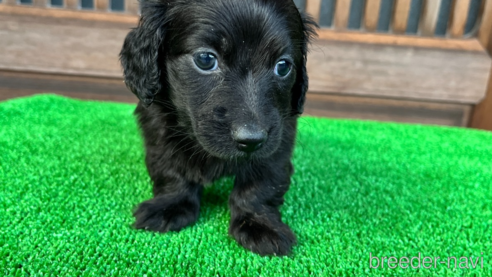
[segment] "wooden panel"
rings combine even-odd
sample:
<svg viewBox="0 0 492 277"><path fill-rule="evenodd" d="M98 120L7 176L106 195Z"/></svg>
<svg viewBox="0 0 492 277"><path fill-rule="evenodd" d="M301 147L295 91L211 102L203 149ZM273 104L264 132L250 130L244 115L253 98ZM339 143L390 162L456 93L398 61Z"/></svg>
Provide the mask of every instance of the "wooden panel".
<svg viewBox="0 0 492 277"><path fill-rule="evenodd" d="M125 11L130 14L138 15L140 11L139 10L139 1L135 0L125 0Z"/></svg>
<svg viewBox="0 0 492 277"><path fill-rule="evenodd" d="M319 22L320 13L321 1L322 0L306 0L306 7L305 11L312 16L315 21L318 22Z"/></svg>
<svg viewBox="0 0 492 277"><path fill-rule="evenodd" d="M421 24L421 34L425 36L434 36L436 27L439 10L441 4L441 0L425 0L424 12L422 17Z"/></svg>
<svg viewBox="0 0 492 277"><path fill-rule="evenodd" d="M48 72L84 75L122 77L121 68L118 59L118 55L125 37L129 30L128 25L124 24L114 26L102 24L97 25L93 22L87 22L88 26L73 24L73 19L50 19L49 23L40 24L32 19L22 20L0 16L0 31L2 38L0 42L0 69L11 69L27 71Z"/></svg>
<svg viewBox="0 0 492 277"><path fill-rule="evenodd" d="M308 60L308 69L310 80L309 89L314 92L327 93L333 93L407 99L417 99L425 101L438 101L469 104L478 103L484 96L486 90L491 64L490 57L483 51L459 51L425 48L346 42L332 41L317 41L311 50Z"/></svg>
<svg viewBox="0 0 492 277"><path fill-rule="evenodd" d="M94 0L95 2L95 4L96 10L101 11L109 11L109 0Z"/></svg>
<svg viewBox="0 0 492 277"><path fill-rule="evenodd" d="M377 29L378 22L381 3L381 0L367 0L366 3L365 11L364 16L364 25L366 30L371 32L375 32Z"/></svg>
<svg viewBox="0 0 492 277"><path fill-rule="evenodd" d="M462 37L464 33L466 23L470 5L471 0L455 0L454 2L451 20L450 29L450 33L451 37L458 38Z"/></svg>
<svg viewBox="0 0 492 277"><path fill-rule="evenodd" d="M411 0L397 0L395 4L394 14L393 19L393 32L397 34L402 34L406 32L409 15L410 9Z"/></svg>
<svg viewBox="0 0 492 277"><path fill-rule="evenodd" d="M328 40L349 42L364 43L390 45L394 45L429 48L474 51L483 52L483 47L477 39L453 39L435 38L411 36L405 36L382 34L351 32L339 32L326 29L322 29L318 31L319 39Z"/></svg>
<svg viewBox="0 0 492 277"><path fill-rule="evenodd" d="M471 106L467 105L437 103L416 101L399 100L363 97L344 96L327 94L319 94L308 92L304 111L304 115L309 115L336 118L346 118L366 120L391 121L396 122L445 125L452 126L466 126L470 114Z"/></svg>
<svg viewBox="0 0 492 277"><path fill-rule="evenodd" d="M0 14L29 16L44 17L56 19L72 19L92 21L107 22L112 22L124 24L132 24L137 25L139 17L134 15L130 15L111 13L100 13L89 11L77 11L62 9L45 9L33 7L23 6L16 6L0 5ZM96 6L99 2L99 0L96 0ZM105 10L107 12L107 6Z"/></svg>
<svg viewBox="0 0 492 277"><path fill-rule="evenodd" d="M348 25L348 21L349 17L351 0L337 0L336 3L335 11L334 24L335 28L341 30L347 29Z"/></svg>
<svg viewBox="0 0 492 277"><path fill-rule="evenodd" d="M492 0L486 0L485 4L484 9L482 16L482 20L478 35L479 40L484 47L485 48L492 54Z"/></svg>
<svg viewBox="0 0 492 277"><path fill-rule="evenodd" d="M79 9L79 0L64 0L65 2L66 8L75 10Z"/></svg>

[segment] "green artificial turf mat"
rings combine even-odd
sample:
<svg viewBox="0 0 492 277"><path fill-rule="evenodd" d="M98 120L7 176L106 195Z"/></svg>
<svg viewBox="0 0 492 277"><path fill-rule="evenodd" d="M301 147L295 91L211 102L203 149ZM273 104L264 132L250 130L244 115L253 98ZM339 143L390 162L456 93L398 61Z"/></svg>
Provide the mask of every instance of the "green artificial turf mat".
<svg viewBox="0 0 492 277"><path fill-rule="evenodd" d="M151 185L145 168L142 141L133 116L134 105L82 101L51 95L43 95L0 102L0 275L31 276L61 275L104 276L260 276L396 275L465 275L492 276L492 133L463 129L302 117L294 159L296 171L282 211L284 221L297 233L298 243L290 257L261 257L242 248L227 234L229 217L227 202L232 185L232 179L221 180L205 190L198 223L178 233L159 234L132 229L132 209L141 201L151 198ZM369 268L369 254L376 256L413 257L419 253L424 256L483 258L483 268L455 269L452 261L450 270L443 263L429 269Z"/></svg>

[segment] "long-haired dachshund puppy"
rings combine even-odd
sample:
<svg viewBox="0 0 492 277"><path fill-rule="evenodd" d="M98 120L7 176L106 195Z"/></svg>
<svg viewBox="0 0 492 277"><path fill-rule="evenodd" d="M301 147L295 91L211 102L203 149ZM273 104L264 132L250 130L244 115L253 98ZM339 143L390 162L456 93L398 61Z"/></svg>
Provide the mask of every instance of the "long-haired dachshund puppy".
<svg viewBox="0 0 492 277"><path fill-rule="evenodd" d="M193 224L199 216L200 200L204 186L223 176L236 176L229 201L231 216L229 232L242 246L262 255L288 255L296 241L296 237L289 227L281 221L279 206L283 204L293 170L291 158L295 141L297 120L303 109L308 82L306 70L306 56L309 39L314 35L316 24L308 17L299 12L292 0L160 0L143 2L140 23L127 36L120 54L126 85L140 100L136 112L145 142L147 168L153 184L154 198L140 204L134 214L137 228L161 232L176 231Z"/></svg>

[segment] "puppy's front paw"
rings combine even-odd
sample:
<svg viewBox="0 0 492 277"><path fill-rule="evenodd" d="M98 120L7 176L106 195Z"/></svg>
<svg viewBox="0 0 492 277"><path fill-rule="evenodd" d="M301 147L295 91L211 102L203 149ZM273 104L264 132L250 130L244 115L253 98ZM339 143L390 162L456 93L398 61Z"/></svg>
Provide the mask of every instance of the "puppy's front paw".
<svg viewBox="0 0 492 277"><path fill-rule="evenodd" d="M296 244L296 238L294 234L288 226L281 222L274 223L255 220L255 218L243 217L232 221L229 232L242 246L250 250L263 256L268 255L274 255L279 256L288 255L291 251L292 247Z"/></svg>
<svg viewBox="0 0 492 277"><path fill-rule="evenodd" d="M199 205L190 201L184 200L178 201L174 201L168 198L154 198L140 204L134 214L136 221L134 225L136 229L143 229L161 232L177 231L196 222L199 214Z"/></svg>

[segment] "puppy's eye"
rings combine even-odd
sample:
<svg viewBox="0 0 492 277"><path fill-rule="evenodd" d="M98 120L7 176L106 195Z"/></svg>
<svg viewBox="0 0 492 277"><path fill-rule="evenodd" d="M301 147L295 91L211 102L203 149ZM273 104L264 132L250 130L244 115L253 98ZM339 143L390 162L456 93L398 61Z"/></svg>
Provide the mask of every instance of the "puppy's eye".
<svg viewBox="0 0 492 277"><path fill-rule="evenodd" d="M291 70L292 66L292 65L289 61L285 60L280 60L276 65L274 71L275 74L281 77L284 77L288 75Z"/></svg>
<svg viewBox="0 0 492 277"><path fill-rule="evenodd" d="M215 55L211 53L207 52L203 52L196 54L194 57L194 61L197 66L201 69L207 71L211 71L217 69L218 65L217 59Z"/></svg>

